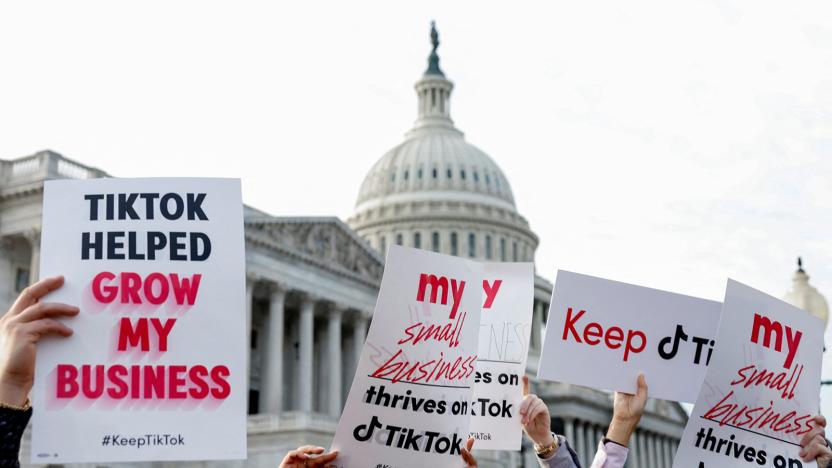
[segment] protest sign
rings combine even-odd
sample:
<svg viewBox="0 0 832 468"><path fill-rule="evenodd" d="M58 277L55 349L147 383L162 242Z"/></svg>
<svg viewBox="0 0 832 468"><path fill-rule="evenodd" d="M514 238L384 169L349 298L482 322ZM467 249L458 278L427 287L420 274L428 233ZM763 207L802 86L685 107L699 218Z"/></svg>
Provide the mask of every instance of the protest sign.
<svg viewBox="0 0 832 468"><path fill-rule="evenodd" d="M525 374L532 319L534 292L534 265L530 263L485 263L484 267L482 315L480 321L479 341L470 429L470 436L476 439L475 447L479 449L496 450L521 450L522 429L519 408L522 401L522 378Z"/></svg>
<svg viewBox="0 0 832 468"><path fill-rule="evenodd" d="M458 467L460 450L468 436L472 392L477 355L477 345L482 302L482 265L470 261L421 250L391 246L388 255L371 326L332 446L340 455L334 463L341 467Z"/></svg>
<svg viewBox="0 0 832 468"><path fill-rule="evenodd" d="M678 468L747 467L801 468L817 466L815 462L802 462L798 455L800 438L812 429L812 419L819 410L819 388L824 326L821 320L801 310L737 282L728 280L718 335L718 344L678 449L673 466Z"/></svg>
<svg viewBox="0 0 832 468"><path fill-rule="evenodd" d="M549 312L545 337L538 374L539 378L581 385L598 389L635 393L638 372L645 373L651 397L686 402L695 401L714 347L721 305L717 302L564 271L558 271Z"/></svg>
<svg viewBox="0 0 832 468"><path fill-rule="evenodd" d="M67 322L75 333L67 339L46 339L39 345L33 393L34 413L31 458L36 463L99 462L216 459L242 459L246 457L246 415L245 264L241 192L239 179L113 179L46 181L44 191L40 276L65 275L65 285L45 299L79 306L80 314Z"/></svg>

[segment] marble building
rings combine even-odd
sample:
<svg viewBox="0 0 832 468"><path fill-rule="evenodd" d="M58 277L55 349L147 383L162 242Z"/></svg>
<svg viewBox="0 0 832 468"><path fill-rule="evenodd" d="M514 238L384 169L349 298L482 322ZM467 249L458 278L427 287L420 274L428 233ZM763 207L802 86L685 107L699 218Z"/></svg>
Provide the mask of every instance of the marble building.
<svg viewBox="0 0 832 468"><path fill-rule="evenodd" d="M361 184L354 214L346 222L334 217L280 217L246 206L245 215L247 318L250 337L250 363L248 437L249 459L243 462L156 463L152 466L249 467L273 467L288 449L309 443L327 446L332 438L370 321L384 265L384 251L393 243L486 261L533 261L539 240L517 208L509 181L492 158L468 142L451 118L451 97L454 86L440 68L435 32L427 69L416 83L417 119L402 143L390 150L372 167ZM0 308L5 309L21 289L38 277L39 241L43 181L48 179L109 177L106 173L48 150L26 157L0 161ZM611 394L585 388L533 379L533 390L548 402L555 430L566 435L587 465L613 413ZM688 416L677 403L652 399L632 444L628 468L668 468ZM527 373L535 376L552 284L541 276L536 276L532 334ZM827 302L808 283L808 277L800 267L787 300L828 315ZM532 448L527 443L521 452L479 452L481 466L537 466Z"/></svg>

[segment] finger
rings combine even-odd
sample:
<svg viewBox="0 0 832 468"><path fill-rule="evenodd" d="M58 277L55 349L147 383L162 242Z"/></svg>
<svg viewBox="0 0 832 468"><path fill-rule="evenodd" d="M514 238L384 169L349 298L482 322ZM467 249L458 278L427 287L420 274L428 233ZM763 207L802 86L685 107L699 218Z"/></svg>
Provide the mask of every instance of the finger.
<svg viewBox="0 0 832 468"><path fill-rule="evenodd" d="M522 391L523 396L529 395L530 391L530 387L529 380L528 376L524 375L522 379L523 379L523 387Z"/></svg>
<svg viewBox="0 0 832 468"><path fill-rule="evenodd" d="M811 444L814 439L822 434L822 429L815 427L809 432L804 435L801 439L800 444L802 447L806 447ZM825 445L825 438L823 442Z"/></svg>
<svg viewBox="0 0 832 468"><path fill-rule="evenodd" d="M469 437L466 444L466 447L468 451L472 450L475 440L474 438Z"/></svg>
<svg viewBox="0 0 832 468"><path fill-rule="evenodd" d="M335 451L330 453L318 456L310 457L308 459L310 466L317 467L324 467L337 458L339 452Z"/></svg>
<svg viewBox="0 0 832 468"><path fill-rule="evenodd" d="M68 326L54 319L48 318L41 319L21 325L22 332L34 336L36 340L48 335L56 335L66 337L70 336L74 333Z"/></svg>
<svg viewBox="0 0 832 468"><path fill-rule="evenodd" d="M813 418L813 422L815 423L815 427L825 428L826 426L826 420L824 416L822 415L818 415Z"/></svg>
<svg viewBox="0 0 832 468"><path fill-rule="evenodd" d="M64 276L56 276L43 279L25 288L21 293L9 312L12 316L20 313L28 307L35 303L48 293L57 289L64 284Z"/></svg>
<svg viewBox="0 0 832 468"><path fill-rule="evenodd" d="M636 394L640 400L645 401L647 400L648 392L648 388L645 377L643 373L639 373L637 380L637 390Z"/></svg>
<svg viewBox="0 0 832 468"><path fill-rule="evenodd" d="M541 399L537 399L534 404L530 409L527 418L529 423L533 421L542 413L548 410L545 403Z"/></svg>
<svg viewBox="0 0 832 468"><path fill-rule="evenodd" d="M73 316L79 314L79 308L65 304L59 303L51 303L39 302L27 308L15 318L20 322L23 323L45 318L49 318L65 316Z"/></svg>
<svg viewBox="0 0 832 468"><path fill-rule="evenodd" d="M305 446L298 447L297 451L304 454L319 454L324 452L326 450L322 447L309 445L303 445Z"/></svg>
<svg viewBox="0 0 832 468"><path fill-rule="evenodd" d="M825 451L826 445L818 442L814 442L800 450L799 454L803 460L807 462L815 459Z"/></svg>
<svg viewBox="0 0 832 468"><path fill-rule="evenodd" d="M530 406L534 401L536 397L535 395L526 395L521 402L520 409L519 407L519 412L522 416L523 415L527 414Z"/></svg>

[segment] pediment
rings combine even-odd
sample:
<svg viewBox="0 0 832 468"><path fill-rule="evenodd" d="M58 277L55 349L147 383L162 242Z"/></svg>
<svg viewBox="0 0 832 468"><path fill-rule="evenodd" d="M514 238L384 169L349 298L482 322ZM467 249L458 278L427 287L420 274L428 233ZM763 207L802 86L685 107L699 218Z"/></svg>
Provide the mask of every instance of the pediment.
<svg viewBox="0 0 832 468"><path fill-rule="evenodd" d="M355 279L376 287L380 284L384 264L381 256L342 221L335 217L274 217L247 207L245 214L245 233L247 242L266 247L335 273Z"/></svg>

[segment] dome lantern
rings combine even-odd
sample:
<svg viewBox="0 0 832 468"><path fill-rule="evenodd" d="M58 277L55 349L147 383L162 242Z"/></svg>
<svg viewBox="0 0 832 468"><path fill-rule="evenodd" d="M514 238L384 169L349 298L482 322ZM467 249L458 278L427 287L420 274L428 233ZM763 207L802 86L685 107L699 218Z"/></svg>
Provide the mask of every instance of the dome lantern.
<svg viewBox="0 0 832 468"><path fill-rule="evenodd" d="M827 300L818 292L816 288L809 284L809 277L803 268L802 259L798 257L798 268L793 277L792 289L786 293L783 299L787 302L796 307L800 308L821 319L826 326L829 314Z"/></svg>
<svg viewBox="0 0 832 468"><path fill-rule="evenodd" d="M428 67L422 77L416 82L415 87L418 99L418 117L411 132L412 133L426 127L442 127L457 132L450 117L450 96L453 89L453 83L447 79L439 66L439 58L437 51L439 44L439 36L435 26L435 22L431 22L431 35L432 50L428 60Z"/></svg>

